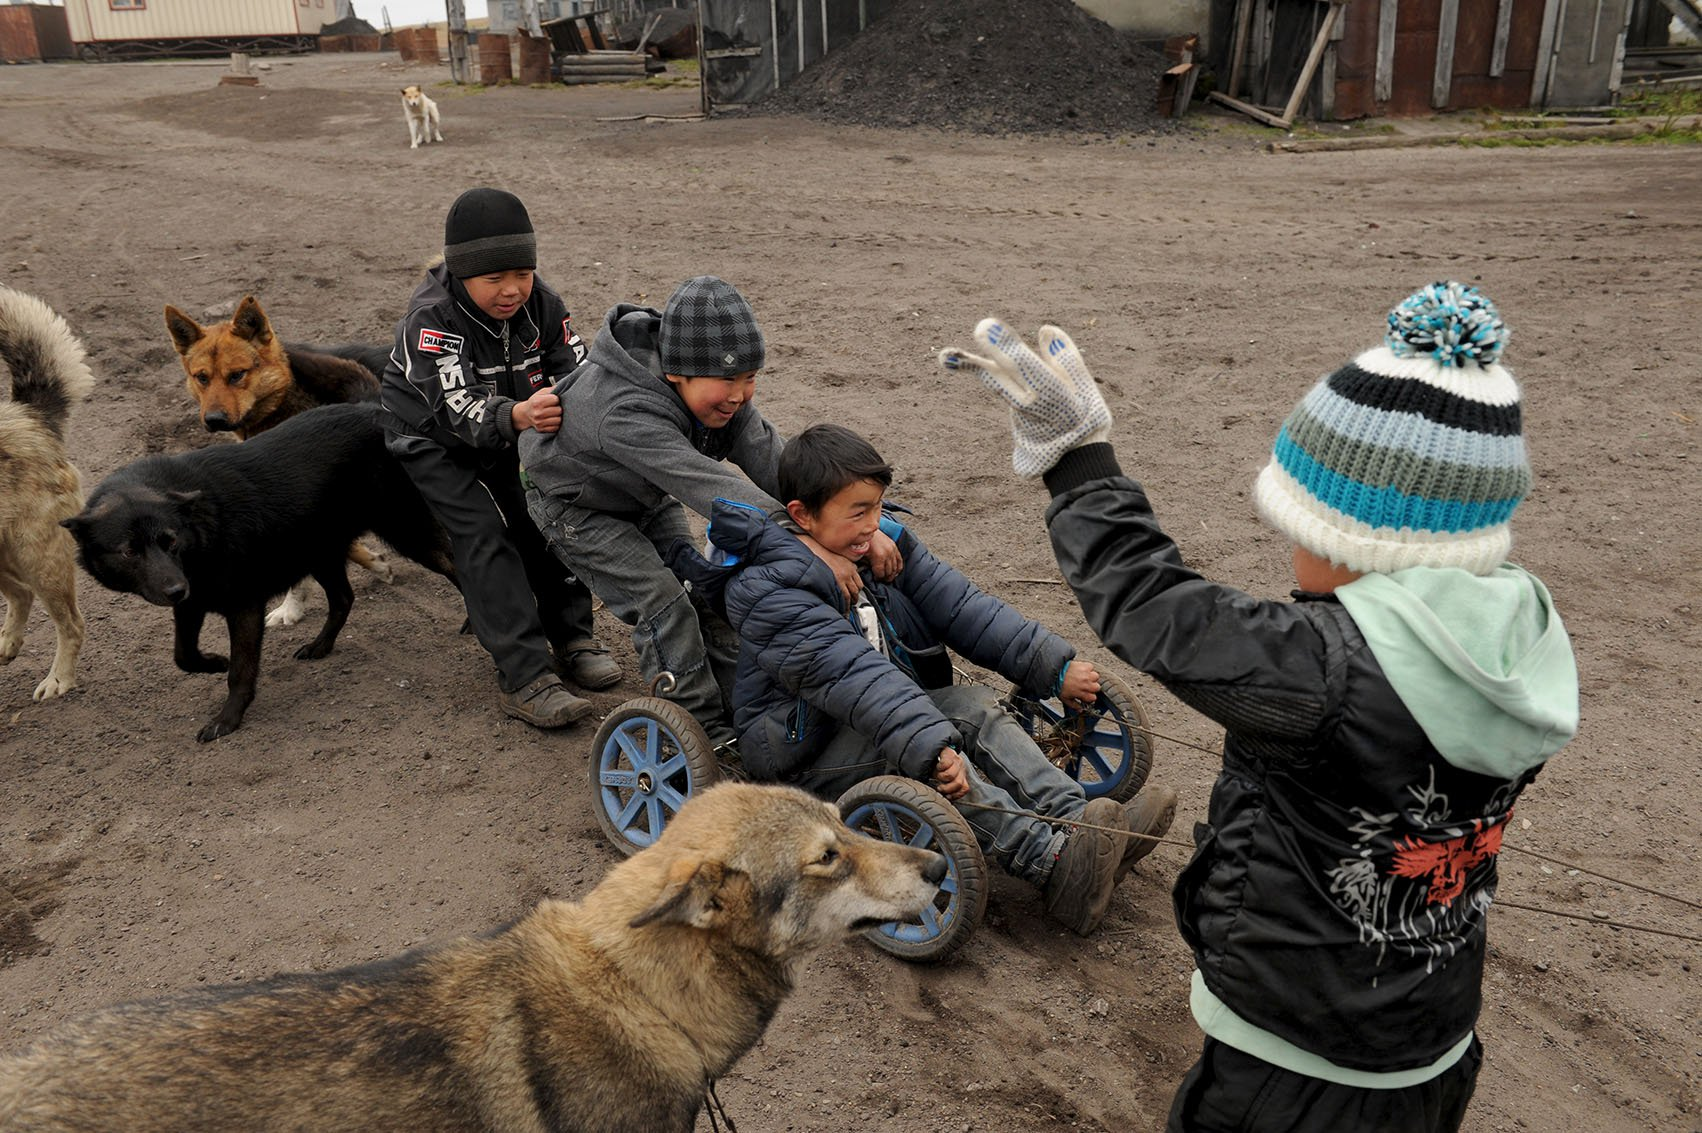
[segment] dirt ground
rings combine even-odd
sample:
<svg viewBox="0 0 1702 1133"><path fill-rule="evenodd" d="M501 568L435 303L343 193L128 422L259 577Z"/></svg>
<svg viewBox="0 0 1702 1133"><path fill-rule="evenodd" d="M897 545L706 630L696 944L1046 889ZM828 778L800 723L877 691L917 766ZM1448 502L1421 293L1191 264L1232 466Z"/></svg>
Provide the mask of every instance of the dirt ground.
<svg viewBox="0 0 1702 1133"><path fill-rule="evenodd" d="M1514 330L1507 361L1523 381L1536 488L1516 521L1516 558L1548 580L1575 638L1583 684L1583 730L1523 799L1507 842L1695 901L1702 785L1699 739L1699 401L1702 161L1687 147L1412 150L1267 157L1238 124L1217 133L1090 142L868 130L774 117L685 122L605 119L695 111L695 91L439 89L446 143L410 152L395 88L447 76L384 56L328 56L276 63L256 90L216 86L217 68L190 64L0 67L0 280L50 301L87 341L102 388L76 415L68 440L88 485L142 453L205 445L160 316L165 303L214 318L252 291L291 340L386 339L460 189L495 182L525 198L542 236L542 268L588 332L615 301L661 302L682 277L717 272L749 294L771 342L762 405L785 432L830 418L877 437L925 539L987 588L1091 646L1044 541L1042 490L1012 478L1005 415L978 385L939 373L932 356L993 312L1030 331L1046 320L1071 329L1109 391L1120 452L1197 568L1264 595L1287 592L1287 549L1255 519L1247 493L1282 416L1318 375L1379 338L1383 312L1419 284L1451 276L1481 284ZM89 633L76 693L41 705L29 699L52 654L51 624L37 611L22 655L0 679L0 1047L13 1048L73 1015L116 1000L367 960L502 923L542 896L583 893L615 859L590 814L585 762L593 725L545 736L499 714L492 671L442 582L410 566L394 586L356 577L357 607L331 659L291 660L317 622L270 634L258 697L239 733L205 746L193 735L223 696L223 678L175 671L166 612L81 582ZM1165 845L1123 886L1104 930L1085 943L1040 920L1034 892L1002 879L979 935L951 966L908 967L859 942L819 955L766 1036L719 1089L741 1130L1156 1130L1200 1039L1186 1008L1189 957L1173 925L1168 890L1187 850ZM1695 909L1508 850L1500 897L1583 919L1497 906L1481 1023L1487 1058L1468 1130L1702 1130L1702 1012ZM1182 837L1205 809L1214 757L1161 739L1155 776L1180 788ZM1161 735L1211 746L1211 726L1093 646L1089 652L1134 681ZM635 678L596 699L603 711L640 692ZM605 619L600 630L631 667L622 628ZM1683 938L1602 926L1600 918L1667 929Z"/></svg>

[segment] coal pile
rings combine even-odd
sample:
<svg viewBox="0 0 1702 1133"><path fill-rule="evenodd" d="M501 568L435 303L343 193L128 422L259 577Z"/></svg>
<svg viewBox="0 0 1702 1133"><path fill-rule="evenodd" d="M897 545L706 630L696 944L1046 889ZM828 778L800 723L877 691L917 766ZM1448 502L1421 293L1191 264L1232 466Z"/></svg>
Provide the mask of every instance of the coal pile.
<svg viewBox="0 0 1702 1133"><path fill-rule="evenodd" d="M987 134L1085 134L1111 136L1172 131L1177 124L1154 108L1161 74L1169 66L1163 56L1085 12L1071 0L898 0L881 19L752 107L757 112L803 115L840 123L884 127L925 126Z"/></svg>

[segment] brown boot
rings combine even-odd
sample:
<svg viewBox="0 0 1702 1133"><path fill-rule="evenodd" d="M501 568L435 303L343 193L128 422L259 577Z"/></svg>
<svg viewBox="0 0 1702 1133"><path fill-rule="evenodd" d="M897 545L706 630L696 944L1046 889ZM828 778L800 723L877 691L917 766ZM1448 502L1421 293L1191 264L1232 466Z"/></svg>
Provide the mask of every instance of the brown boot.
<svg viewBox="0 0 1702 1133"><path fill-rule="evenodd" d="M1176 791L1166 786L1148 785L1122 807L1122 815L1125 828L1134 836L1126 838L1115 878L1119 883L1137 862L1149 854L1159 844L1157 840L1168 831L1173 820L1177 802Z"/></svg>
<svg viewBox="0 0 1702 1133"><path fill-rule="evenodd" d="M1079 820L1086 825L1072 829L1044 890L1044 902L1048 913L1079 935L1087 936L1098 926L1106 914L1115 884L1122 838L1107 831L1123 828L1122 807L1109 797L1089 800Z"/></svg>
<svg viewBox="0 0 1702 1133"><path fill-rule="evenodd" d="M516 691L500 693L499 703L505 713L540 728L561 728L576 722L595 710L592 703L569 692L553 672L547 672Z"/></svg>
<svg viewBox="0 0 1702 1133"><path fill-rule="evenodd" d="M618 664L610 657L608 650L589 640L579 640L553 649L557 674L585 689L601 690L613 687L623 678Z"/></svg>

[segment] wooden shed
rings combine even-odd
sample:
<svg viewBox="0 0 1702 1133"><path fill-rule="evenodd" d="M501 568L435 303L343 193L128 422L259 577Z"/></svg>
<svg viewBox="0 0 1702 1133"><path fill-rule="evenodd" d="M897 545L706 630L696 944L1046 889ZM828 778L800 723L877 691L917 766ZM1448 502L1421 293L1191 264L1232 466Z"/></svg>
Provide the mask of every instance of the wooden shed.
<svg viewBox="0 0 1702 1133"><path fill-rule="evenodd" d="M74 54L64 7L41 4L0 5L0 62L36 61L72 58Z"/></svg>
<svg viewBox="0 0 1702 1133"><path fill-rule="evenodd" d="M171 55L221 54L236 51L258 53L314 50L319 27L336 19L337 0L65 0L72 39L84 59L116 59Z"/></svg>

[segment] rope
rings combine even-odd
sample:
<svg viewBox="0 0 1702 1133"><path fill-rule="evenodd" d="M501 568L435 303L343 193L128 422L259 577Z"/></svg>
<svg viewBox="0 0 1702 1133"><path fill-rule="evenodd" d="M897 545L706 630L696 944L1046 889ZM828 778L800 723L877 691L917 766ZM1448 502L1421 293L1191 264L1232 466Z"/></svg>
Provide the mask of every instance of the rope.
<svg viewBox="0 0 1702 1133"><path fill-rule="evenodd" d="M1501 907L1545 914L1558 917L1580 921L1588 924L1608 926L1661 935L1693 942L1702 942L1702 936L1613 920L1599 917L1570 913L1548 908L1527 905L1503 900L1498 897L1493 900L1493 907Z"/></svg>
<svg viewBox="0 0 1702 1133"><path fill-rule="evenodd" d="M1508 849L1534 857L1568 869L1591 875L1613 883L1702 910L1702 904L1687 898L1663 892L1640 884L1628 881L1528 849L1503 842L1503 849Z"/></svg>
<svg viewBox="0 0 1702 1133"><path fill-rule="evenodd" d="M1127 838L1138 838L1156 843L1181 846L1190 850L1196 848L1192 842L1135 832L1119 827L1110 827L1074 820L1046 816L1033 812L1003 808L988 804L970 802L965 800L954 800L951 805L961 808L969 808L1033 819L1051 825L1060 825L1099 831Z"/></svg>

